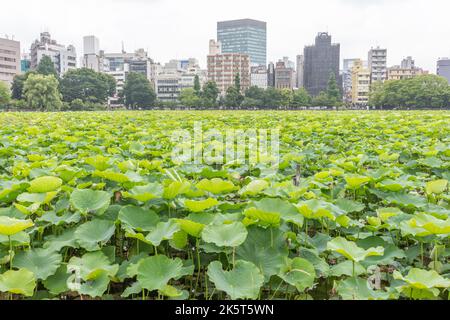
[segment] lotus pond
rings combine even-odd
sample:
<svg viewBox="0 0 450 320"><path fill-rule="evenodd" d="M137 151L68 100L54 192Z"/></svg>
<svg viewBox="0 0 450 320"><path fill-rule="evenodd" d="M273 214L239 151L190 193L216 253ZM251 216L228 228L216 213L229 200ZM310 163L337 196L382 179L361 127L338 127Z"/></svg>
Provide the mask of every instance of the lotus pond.
<svg viewBox="0 0 450 320"><path fill-rule="evenodd" d="M450 283L450 112L211 112L153 112L76 113L0 113L0 299L189 299L212 300L223 299L300 300L323 299L449 299ZM256 128L280 128L280 160L276 168L264 162L252 166L244 163L210 164L191 164L173 161L171 132L181 128L192 130L195 121L202 121L204 127L218 130Z"/></svg>

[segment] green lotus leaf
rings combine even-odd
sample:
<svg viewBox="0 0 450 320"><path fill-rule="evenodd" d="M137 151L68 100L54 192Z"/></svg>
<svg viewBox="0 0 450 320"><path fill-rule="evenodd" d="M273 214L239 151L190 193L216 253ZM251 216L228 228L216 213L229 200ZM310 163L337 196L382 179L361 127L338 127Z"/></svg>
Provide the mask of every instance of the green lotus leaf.
<svg viewBox="0 0 450 320"><path fill-rule="evenodd" d="M58 226L63 225L67 225L80 222L81 218L81 215L77 212L78 213L73 213L67 210L64 214L60 215L53 211L49 211L44 214L39 218L38 217L37 221L42 222L47 222L51 224L52 225Z"/></svg>
<svg viewBox="0 0 450 320"><path fill-rule="evenodd" d="M281 269L280 273L278 274L280 278L291 285L295 286L299 292L302 292L309 288L313 286L316 275L315 269L313 265L307 260L300 258L294 258L293 260L287 259L286 263Z"/></svg>
<svg viewBox="0 0 450 320"><path fill-rule="evenodd" d="M46 280L50 276L54 274L59 267L62 261L62 255L51 251L40 248L36 248L31 250L25 251L19 253L14 257L13 264L14 268L22 269L20 268L26 269L34 273L36 279L41 280Z"/></svg>
<svg viewBox="0 0 450 320"><path fill-rule="evenodd" d="M345 275L346 276L352 277L353 275L353 262L348 260L345 261L340 263L334 266L330 269L330 276L336 277L339 278ZM365 275L367 272L365 268L360 264L359 263L355 263L354 274L356 276Z"/></svg>
<svg viewBox="0 0 450 320"><path fill-rule="evenodd" d="M168 200L174 199L178 196L186 193L190 190L191 186L190 182L185 181L179 182L181 181L174 181L168 186L164 188L163 197L165 199L170 199Z"/></svg>
<svg viewBox="0 0 450 320"><path fill-rule="evenodd" d="M153 244L154 246L158 246L160 245L162 241L174 239L173 238L174 235L181 230L180 225L175 221L171 220L167 222L163 222L159 223L146 237L146 240Z"/></svg>
<svg viewBox="0 0 450 320"><path fill-rule="evenodd" d="M60 178L48 176L44 176L33 180L30 183L30 187L28 188L28 192L31 193L45 193L57 190L60 188L63 182Z"/></svg>
<svg viewBox="0 0 450 320"><path fill-rule="evenodd" d="M302 228L304 221L303 216L297 211L296 207L289 202L284 200L279 199L263 198L265 199L251 203L244 212L244 214L247 218L256 222L260 225L264 227L278 227L282 220L292 223Z"/></svg>
<svg viewBox="0 0 450 320"><path fill-rule="evenodd" d="M43 248L49 251L57 252L61 250L63 248L78 248L79 246L77 242L77 240L75 236L75 229L66 229L63 233L57 236L53 235L49 236L45 239L46 241L43 246Z"/></svg>
<svg viewBox="0 0 450 320"><path fill-rule="evenodd" d="M399 209L394 207L390 207L392 208L383 208L377 209L377 214L379 218L380 218L382 222L386 222L391 218L399 215L404 213Z"/></svg>
<svg viewBox="0 0 450 320"><path fill-rule="evenodd" d="M77 257L72 257L69 261L67 265L67 270L69 273L73 273L80 279L87 281L94 280L102 276L104 271L108 277L114 277L119 269L119 265L116 264L112 265L107 256L101 251L97 251L84 254L81 258Z"/></svg>
<svg viewBox="0 0 450 320"><path fill-rule="evenodd" d="M112 171L96 171L91 175L94 177L98 177L115 182L120 183L125 183L130 181L130 179L127 175L120 173Z"/></svg>
<svg viewBox="0 0 450 320"><path fill-rule="evenodd" d="M196 238L200 238L203 230L204 230L205 226L206 225L202 224L192 221L184 219L178 219L174 220L180 225L181 230L182 230L188 234Z"/></svg>
<svg viewBox="0 0 450 320"><path fill-rule="evenodd" d="M17 271L10 270L0 275L0 292L8 292L14 294L18 294L30 297L33 296L36 285L36 279L34 273L26 269L21 269Z"/></svg>
<svg viewBox="0 0 450 320"><path fill-rule="evenodd" d="M72 291L76 291L81 294L89 296L93 298L102 297L107 290L110 282L110 278L107 271L102 270L97 273L96 278L85 281L79 281L76 277L76 275L72 275L68 280L69 284L69 289L70 287Z"/></svg>
<svg viewBox="0 0 450 320"><path fill-rule="evenodd" d="M228 193L235 191L236 189L235 185L232 182L223 180L219 178L215 178L211 180L209 180L205 179L199 182L196 186L199 190L205 191L217 195Z"/></svg>
<svg viewBox="0 0 450 320"><path fill-rule="evenodd" d="M95 168L96 170L103 171L109 168L110 167L109 162L110 159L101 155L99 155L85 159L85 162Z"/></svg>
<svg viewBox="0 0 450 320"><path fill-rule="evenodd" d="M183 292L172 286L168 285L167 285L160 290L159 291L161 295L171 298L175 298L179 297L183 295Z"/></svg>
<svg viewBox="0 0 450 320"><path fill-rule="evenodd" d="M364 210L365 209L365 205L362 203L346 199L342 198L343 199L338 199L335 204L342 210L346 213L348 214L349 213L360 212Z"/></svg>
<svg viewBox="0 0 450 320"><path fill-rule="evenodd" d="M130 192L124 192L123 195L126 198L131 198L141 202L146 202L154 199L158 199L162 198L163 194L163 188L160 184L156 183L151 183L144 186L137 186L130 190Z"/></svg>
<svg viewBox="0 0 450 320"><path fill-rule="evenodd" d="M139 264L137 270L137 279L141 286L141 287L150 291L161 290L166 287L166 286L170 280L178 277L182 272L183 264L180 258L171 259L166 256L162 255L154 256L142 260Z"/></svg>
<svg viewBox="0 0 450 320"><path fill-rule="evenodd" d="M345 210L331 203L321 200L314 199L301 202L297 205L297 209L305 218L312 219L318 219L327 218L333 221L337 218L346 214Z"/></svg>
<svg viewBox="0 0 450 320"><path fill-rule="evenodd" d="M251 262L259 268L263 274L266 282L270 280L270 277L277 274L283 265L285 260L288 256L289 252L284 239L283 234L279 229L266 229L255 227L250 227L248 230L248 236L245 242L237 248L236 253L237 259Z"/></svg>
<svg viewBox="0 0 450 320"><path fill-rule="evenodd" d="M336 289L339 295L345 300L386 300L390 298L390 294L388 292L380 291L376 291L370 288L368 281L360 278L349 278L339 282Z"/></svg>
<svg viewBox="0 0 450 320"><path fill-rule="evenodd" d="M433 270L428 271L426 270L416 268L412 268L409 272L405 277L399 272L395 270L393 275L395 280L401 280L407 283L409 287L419 289L444 288L450 288L450 280L443 277Z"/></svg>
<svg viewBox="0 0 450 320"><path fill-rule="evenodd" d="M9 247L9 241L11 238L11 243L13 247L25 246L29 246L30 244L30 235L24 231L17 233L9 237L5 235L0 234L0 244L2 244L7 247L8 245Z"/></svg>
<svg viewBox="0 0 450 320"><path fill-rule="evenodd" d="M241 222L235 222L230 224L214 225L209 225L204 228L202 234L202 239L207 243L212 243L219 247L237 247L244 243L248 235L248 232L246 228Z"/></svg>
<svg viewBox="0 0 450 320"><path fill-rule="evenodd" d="M447 188L448 184L448 180L442 179L443 180L439 180L428 182L426 185L426 190L427 194L442 194Z"/></svg>
<svg viewBox="0 0 450 320"><path fill-rule="evenodd" d="M359 176L355 175L353 176L349 176L345 178L345 179L347 183L347 187L350 189L357 189L367 184L371 181L371 178L363 176Z"/></svg>
<svg viewBox="0 0 450 320"><path fill-rule="evenodd" d="M419 213L414 216L409 223L412 228L418 227L426 230L433 234L438 235L450 234L450 217L445 220L442 220L430 215L423 213Z"/></svg>
<svg viewBox="0 0 450 320"><path fill-rule="evenodd" d="M327 245L327 250L336 252L342 255L351 261L358 262L362 261L368 257L373 256L382 256L384 253L384 248L382 247L370 248L365 250L357 246L355 242L349 241L342 237L338 237L330 241Z"/></svg>
<svg viewBox="0 0 450 320"><path fill-rule="evenodd" d="M218 261L214 261L209 265L207 273L211 282L213 282L217 290L226 292L232 300L243 299L256 299L264 282L264 277L261 272L253 263L245 261L238 260L233 270L229 271L224 271L222 268L222 264Z"/></svg>
<svg viewBox="0 0 450 320"><path fill-rule="evenodd" d="M142 288L139 282L135 282L130 286L125 289L125 290L121 295L122 298L127 298L132 295L136 295L141 293L143 289Z"/></svg>
<svg viewBox="0 0 450 320"><path fill-rule="evenodd" d="M175 249L178 250L183 250L188 244L188 234L184 231L179 231L173 235L173 237L169 242L170 246Z"/></svg>
<svg viewBox="0 0 450 320"><path fill-rule="evenodd" d="M24 220L12 218L5 216L0 216L0 234L8 236L11 236L29 228L35 225L34 224L31 220Z"/></svg>
<svg viewBox="0 0 450 320"><path fill-rule="evenodd" d="M269 183L265 180L255 180L251 182L246 186L239 191L240 196L255 196L259 194L269 187Z"/></svg>
<svg viewBox="0 0 450 320"><path fill-rule="evenodd" d="M410 194L400 193L393 193L388 195L387 195L386 199L389 203L393 204L397 204L404 207L414 207L419 209L424 207L427 205L427 201L424 198Z"/></svg>
<svg viewBox="0 0 450 320"><path fill-rule="evenodd" d="M43 281L43 283L45 287L50 293L54 295L58 295L63 293L69 291L69 289L67 283L70 277L70 273L67 272L67 265L63 264L56 270L55 274L50 275L47 279Z"/></svg>
<svg viewBox="0 0 450 320"><path fill-rule="evenodd" d="M121 222L123 224L136 230L140 232L145 231L150 231L154 229L159 221L159 216L155 212L150 210L146 210L140 207L130 205L122 208L119 213L118 218Z"/></svg>
<svg viewBox="0 0 450 320"><path fill-rule="evenodd" d="M102 245L106 244L114 234L116 229L114 221L101 220L97 219L83 224L78 227L75 232L75 237L79 245L89 251L94 251L99 250L99 243Z"/></svg>
<svg viewBox="0 0 450 320"><path fill-rule="evenodd" d="M220 202L215 199L211 198L209 198L201 201L187 200L184 202L185 206L192 212L197 213L199 213L214 207L218 205L219 203Z"/></svg>
<svg viewBox="0 0 450 320"><path fill-rule="evenodd" d="M83 190L75 189L72 193L70 197L70 202L73 207L78 210L83 214L94 213L104 213L110 204L111 199L111 195L105 191L101 191L88 189Z"/></svg>
<svg viewBox="0 0 450 320"><path fill-rule="evenodd" d="M48 204L57 196L58 192L49 192L47 193L24 193L20 194L17 198L17 201L23 203L31 203L44 204Z"/></svg>

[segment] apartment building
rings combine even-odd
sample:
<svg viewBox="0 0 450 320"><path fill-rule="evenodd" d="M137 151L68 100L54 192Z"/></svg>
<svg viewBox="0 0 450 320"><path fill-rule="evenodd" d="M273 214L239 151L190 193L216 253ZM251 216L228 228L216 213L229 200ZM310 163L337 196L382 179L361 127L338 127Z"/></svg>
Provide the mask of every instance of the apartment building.
<svg viewBox="0 0 450 320"><path fill-rule="evenodd" d="M21 67L20 46L20 42L8 39L0 38L0 80L8 85L12 85L13 79L16 75L21 73Z"/></svg>

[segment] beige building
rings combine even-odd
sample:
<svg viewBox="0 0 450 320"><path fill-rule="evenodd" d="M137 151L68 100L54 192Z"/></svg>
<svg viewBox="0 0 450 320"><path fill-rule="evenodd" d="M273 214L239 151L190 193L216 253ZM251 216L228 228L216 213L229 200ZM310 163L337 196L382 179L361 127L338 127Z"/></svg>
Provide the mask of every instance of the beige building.
<svg viewBox="0 0 450 320"><path fill-rule="evenodd" d="M351 100L353 104L358 105L366 105L368 102L370 90L371 74L371 69L365 67L363 61L358 59L358 60L354 61L351 73L352 75L352 83Z"/></svg>
<svg viewBox="0 0 450 320"><path fill-rule="evenodd" d="M243 92L249 88L251 83L250 74L250 60L249 55L236 53L220 53L220 45L216 45L210 40L210 53L207 58L208 73L207 77L209 81L214 81L216 84L221 94L224 95L229 87L233 86L236 75L239 74L241 82L241 90Z"/></svg>
<svg viewBox="0 0 450 320"><path fill-rule="evenodd" d="M275 87L278 89L292 89L294 88L296 84L296 80L295 71L293 67L288 64L284 61L280 61L276 63L275 72Z"/></svg>
<svg viewBox="0 0 450 320"><path fill-rule="evenodd" d="M413 78L420 75L424 75L428 74L428 71L424 71L423 69L419 68L403 68L400 66L395 66L388 69L388 80L400 80Z"/></svg>
<svg viewBox="0 0 450 320"><path fill-rule="evenodd" d="M20 42L12 40L0 38L0 81L7 83L9 85L11 85L15 75L20 74L21 69L20 50Z"/></svg>

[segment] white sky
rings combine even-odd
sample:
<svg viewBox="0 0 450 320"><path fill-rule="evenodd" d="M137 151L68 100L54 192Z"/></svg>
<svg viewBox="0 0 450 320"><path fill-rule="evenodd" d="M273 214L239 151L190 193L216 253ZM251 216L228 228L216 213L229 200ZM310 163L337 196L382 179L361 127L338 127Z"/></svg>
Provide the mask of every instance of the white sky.
<svg viewBox="0 0 450 320"><path fill-rule="evenodd" d="M100 38L101 48L108 52L120 51L122 39L128 52L140 48L147 49L154 60L164 63L173 58L196 57L204 68L208 49L208 40L216 37L216 21L249 18L266 21L268 25L268 61L275 61L287 55L293 60L298 53L302 53L305 45L312 44L318 31L329 31L333 37L333 42L341 43L341 59L358 57L366 60L369 47L378 45L388 48L388 65L400 64L402 58L411 55L416 61L416 65L435 73L437 57L450 56L450 0L237 0L78 0L74 1L52 0L25 0L3 1L0 6L0 36L12 35L21 42L22 48L28 51L32 41L38 37L40 32L48 30L57 41L66 45L71 43L76 46L78 55L82 54L82 36L93 34Z"/></svg>

